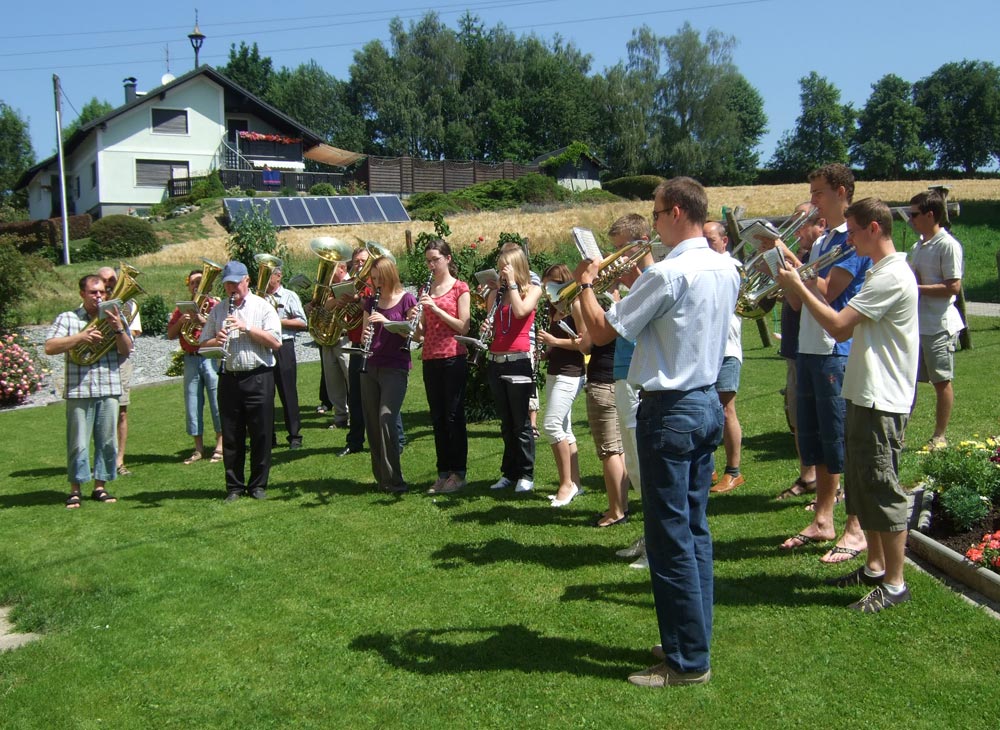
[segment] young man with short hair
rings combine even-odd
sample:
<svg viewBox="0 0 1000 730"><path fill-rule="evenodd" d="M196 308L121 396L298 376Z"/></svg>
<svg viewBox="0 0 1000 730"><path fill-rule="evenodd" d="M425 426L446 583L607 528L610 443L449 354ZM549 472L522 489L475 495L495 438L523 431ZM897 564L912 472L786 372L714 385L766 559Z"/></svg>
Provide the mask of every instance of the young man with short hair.
<svg viewBox="0 0 1000 730"><path fill-rule="evenodd" d="M920 341L920 355L917 382L930 382L935 390L936 404L934 433L926 446L930 448L939 448L947 445L945 434L952 410L954 395L952 384L954 369L954 356L959 332L966 326L954 304L960 290L963 273L963 250L961 245L941 224L945 217L945 201L937 192L927 191L915 195L910 201L910 224L920 237L909 252L909 264L917 278L919 297L918 306Z"/></svg>
<svg viewBox="0 0 1000 730"><path fill-rule="evenodd" d="M787 292L794 292L819 324L840 342L854 337L842 389L847 405L845 484L848 512L857 515L868 539L867 565L826 583L837 587L872 586L869 594L849 607L863 613L874 613L910 600L910 593L904 582L903 570L908 514L906 496L898 483L898 459L915 387L919 341L917 322L918 296L916 280L907 265L905 253L896 253L892 238L890 209L880 200L867 198L851 205L846 212L848 240L855 246L859 255L870 257L874 264L866 274L864 285L842 310L836 311L806 286L797 273L788 269L778 272L778 280Z"/></svg>

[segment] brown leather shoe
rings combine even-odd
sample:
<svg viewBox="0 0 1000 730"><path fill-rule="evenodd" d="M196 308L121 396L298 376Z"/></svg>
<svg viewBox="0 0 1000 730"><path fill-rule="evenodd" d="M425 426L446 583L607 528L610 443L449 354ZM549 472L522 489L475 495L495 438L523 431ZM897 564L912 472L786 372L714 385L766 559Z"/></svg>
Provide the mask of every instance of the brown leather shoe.
<svg viewBox="0 0 1000 730"><path fill-rule="evenodd" d="M731 492L746 482L742 474L735 477L729 474L724 474L715 486L711 487L709 491L716 494Z"/></svg>

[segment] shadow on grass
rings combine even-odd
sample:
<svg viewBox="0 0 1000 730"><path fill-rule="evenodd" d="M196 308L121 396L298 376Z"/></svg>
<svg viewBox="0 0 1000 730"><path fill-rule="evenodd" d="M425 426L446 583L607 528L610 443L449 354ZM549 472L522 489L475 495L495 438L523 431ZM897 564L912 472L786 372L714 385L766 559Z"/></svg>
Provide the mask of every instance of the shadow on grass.
<svg viewBox="0 0 1000 730"><path fill-rule="evenodd" d="M743 448L749 451L753 451L758 461L780 461L788 458L790 449L795 449L791 434L787 430L783 431L771 431L743 437Z"/></svg>
<svg viewBox="0 0 1000 730"><path fill-rule="evenodd" d="M0 495L0 508L46 506L60 505L64 503L69 493L69 484L67 483L64 491L48 489L31 492L25 492L14 494L6 494ZM65 474L65 470L58 470L58 473Z"/></svg>
<svg viewBox="0 0 1000 730"><path fill-rule="evenodd" d="M591 527L601 513L589 508L575 507L575 502L560 508L553 508L547 500L541 500L537 494L514 494L511 489L498 493L497 500L506 494L507 498L503 502L484 510L470 511L451 517L456 522L489 525L508 523L529 526L550 526L555 525L568 526ZM526 504L529 500L535 504Z"/></svg>
<svg viewBox="0 0 1000 730"><path fill-rule="evenodd" d="M482 543L449 543L430 554L437 563L436 567L447 571L467 566L492 565L498 563L534 564L556 570L573 570L583 567L622 561L614 555L614 550L605 546L580 544L558 546L537 544L525 544L506 539L497 539Z"/></svg>
<svg viewBox="0 0 1000 730"><path fill-rule="evenodd" d="M432 629L415 629L398 634L378 633L359 636L348 645L353 651L378 653L387 664L399 669L425 675L463 673L480 673L484 671L517 671L529 674L542 672L556 674L570 672L575 675L620 680L648 660L643 652L606 646L595 642L572 638L550 637L517 624L508 624L500 626Z"/></svg>
<svg viewBox="0 0 1000 730"><path fill-rule="evenodd" d="M60 467L41 467L33 469L27 469L11 472L7 475L12 478L20 478L24 477L33 478L49 478L66 475L66 466Z"/></svg>

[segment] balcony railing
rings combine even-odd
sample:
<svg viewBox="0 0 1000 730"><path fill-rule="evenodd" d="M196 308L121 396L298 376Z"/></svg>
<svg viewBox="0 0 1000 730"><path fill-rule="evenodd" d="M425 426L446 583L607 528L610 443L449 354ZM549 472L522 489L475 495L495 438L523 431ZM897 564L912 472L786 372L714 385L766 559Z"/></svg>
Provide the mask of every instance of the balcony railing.
<svg viewBox="0 0 1000 730"><path fill-rule="evenodd" d="M337 188L344 186L346 176L341 173L325 173L311 172L220 169L218 173L223 186L228 189L237 188L244 190L250 189L262 192L277 192L283 189L289 189L299 192L307 192L313 185L323 182L328 183ZM167 184L168 195L172 198L189 195L194 184L206 177L199 177L171 179Z"/></svg>

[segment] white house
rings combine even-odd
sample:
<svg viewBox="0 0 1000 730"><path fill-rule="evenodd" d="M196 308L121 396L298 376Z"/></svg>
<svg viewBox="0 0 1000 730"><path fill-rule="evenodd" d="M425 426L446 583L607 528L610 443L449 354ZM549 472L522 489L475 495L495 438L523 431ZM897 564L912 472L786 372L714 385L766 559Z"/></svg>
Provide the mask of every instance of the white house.
<svg viewBox="0 0 1000 730"><path fill-rule="evenodd" d="M360 157L325 145L322 137L243 89L210 66L203 66L146 92L137 92L135 78L125 79L125 105L79 128L64 144L68 210L72 214L90 213L96 218L104 215L145 209L166 199L168 181L205 175L214 170L269 168L276 170L302 171L304 157L343 166ZM27 189L31 219L59 216L60 206L58 158L53 156L26 170L15 189Z"/></svg>

